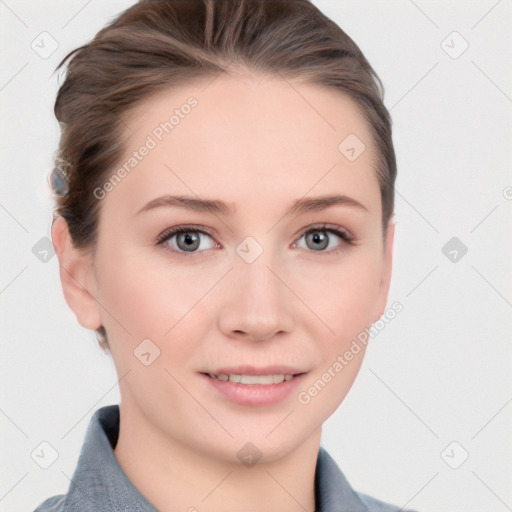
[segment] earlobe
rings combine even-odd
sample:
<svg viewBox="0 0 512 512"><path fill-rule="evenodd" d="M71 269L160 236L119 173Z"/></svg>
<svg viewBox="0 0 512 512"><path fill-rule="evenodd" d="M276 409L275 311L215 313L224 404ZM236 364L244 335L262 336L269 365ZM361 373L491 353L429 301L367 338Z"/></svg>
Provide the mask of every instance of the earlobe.
<svg viewBox="0 0 512 512"><path fill-rule="evenodd" d="M59 215L53 220L51 231L53 246L59 262L59 273L64 296L68 305L75 315L79 323L85 328L93 330L99 328L102 324L99 305L95 298L96 288L96 283L90 255L86 251L78 249L73 245L66 220Z"/></svg>

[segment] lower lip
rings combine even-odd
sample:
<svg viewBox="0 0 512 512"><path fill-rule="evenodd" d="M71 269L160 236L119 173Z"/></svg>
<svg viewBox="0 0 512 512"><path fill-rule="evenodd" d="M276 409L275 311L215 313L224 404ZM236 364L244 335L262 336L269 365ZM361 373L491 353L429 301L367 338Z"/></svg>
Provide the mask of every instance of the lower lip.
<svg viewBox="0 0 512 512"><path fill-rule="evenodd" d="M229 400L239 405L259 406L276 404L286 399L299 385L306 374L300 374L295 376L290 380L276 384L260 385L252 385L230 382L210 377L204 373L200 375L222 395Z"/></svg>

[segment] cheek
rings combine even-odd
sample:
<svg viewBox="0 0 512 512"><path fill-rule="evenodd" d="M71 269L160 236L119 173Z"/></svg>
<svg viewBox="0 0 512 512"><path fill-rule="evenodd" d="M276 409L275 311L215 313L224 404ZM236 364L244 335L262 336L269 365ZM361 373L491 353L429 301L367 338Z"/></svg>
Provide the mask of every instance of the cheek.
<svg viewBox="0 0 512 512"><path fill-rule="evenodd" d="M157 368L168 368L179 374L200 352L202 342L215 327L219 300L215 286L227 271L222 268L218 269L200 270L196 267L173 264L163 258L148 265L148 255L134 257L126 254L121 257L104 259L100 265L102 270L98 280L101 285L98 290L98 299L105 309L103 317L115 361L121 375L134 366L141 371ZM155 352L158 356L150 367L143 367L135 356L147 345L150 353ZM145 339L151 340L150 344L141 345ZM157 374L153 379L156 383L161 376ZM133 381L135 374L130 374Z"/></svg>
<svg viewBox="0 0 512 512"><path fill-rule="evenodd" d="M147 255L125 255L100 260L101 272L98 279L100 285L98 291L98 299L111 315L129 331L144 337L151 335L161 337L166 333L185 316L194 315L195 306L207 295L209 290L222 275L220 270L206 272L192 266L186 267L161 258L156 261L148 261Z"/></svg>
<svg viewBox="0 0 512 512"><path fill-rule="evenodd" d="M333 345L339 348L341 344L348 342L361 331L371 324L375 303L378 299L380 280L381 260L371 251L353 250L350 255L334 260L327 261L323 264L306 265L297 273L294 279L297 284L297 294L308 308L319 317L316 321L317 330L322 329L326 332L325 342L331 340Z"/></svg>
<svg viewBox="0 0 512 512"><path fill-rule="evenodd" d="M315 343L316 350L321 353L321 360L298 393L297 400L301 408L313 417L327 419L340 405L353 385L362 364L367 346L358 337L371 325L375 302L377 298L380 281L380 267L379 260L371 255L358 252L356 262L348 260L329 269L325 267L309 274L308 287L303 289L304 300L321 320L311 316L311 321L304 323Z"/></svg>
<svg viewBox="0 0 512 512"><path fill-rule="evenodd" d="M306 422L313 418L322 423L333 414L343 401L349 392L356 378L362 364L365 352L365 347L348 343L341 343L326 351L322 363L317 366L298 392L296 398Z"/></svg>
<svg viewBox="0 0 512 512"><path fill-rule="evenodd" d="M136 346L144 338L159 340L161 347L169 344L171 339L187 337L191 343L191 330L195 331L196 337L209 328L213 328L219 302L227 297L218 295L219 288L228 292L237 288L225 285L233 278L226 275L230 269L229 261L214 266L208 261L185 265L162 255L148 262L147 251L135 252L117 250L110 245L98 257L98 300L108 313L103 315L111 330ZM320 330L325 331L324 339L336 346L350 340L371 323L371 317L378 290L380 265L376 249L355 247L334 257L314 256L302 259L295 259L280 269L275 268L296 295L287 299L295 302L294 313L314 339L318 339Z"/></svg>

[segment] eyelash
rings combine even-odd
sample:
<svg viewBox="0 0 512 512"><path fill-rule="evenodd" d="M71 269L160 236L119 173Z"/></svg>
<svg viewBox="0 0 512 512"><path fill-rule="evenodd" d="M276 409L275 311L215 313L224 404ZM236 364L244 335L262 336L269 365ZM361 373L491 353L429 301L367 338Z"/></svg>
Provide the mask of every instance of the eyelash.
<svg viewBox="0 0 512 512"><path fill-rule="evenodd" d="M339 247L326 251L316 251L310 250L307 252L316 252L320 254L331 254L346 249L347 245L354 245L356 240L345 231L341 230L338 226L324 223L311 227L301 233L297 240L310 233L321 231L336 235L345 243ZM177 226L168 229L159 235L155 241L156 245L162 245L175 235L182 233L199 233L207 235L213 239L213 234L204 228L192 226ZM178 251L168 248L173 252L188 257L197 256L205 251Z"/></svg>

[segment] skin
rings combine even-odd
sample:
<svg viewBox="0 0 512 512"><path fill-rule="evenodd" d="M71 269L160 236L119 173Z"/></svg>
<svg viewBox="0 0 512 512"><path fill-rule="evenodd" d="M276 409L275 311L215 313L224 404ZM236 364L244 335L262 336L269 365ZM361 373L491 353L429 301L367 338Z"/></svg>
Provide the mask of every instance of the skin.
<svg viewBox="0 0 512 512"><path fill-rule="evenodd" d="M288 364L308 372L298 391L307 390L349 347L358 334L377 320L385 310L391 277L394 224L390 223L385 238L382 233L380 192L372 163L375 153L366 121L354 102L340 92L316 86L299 84L245 72L196 82L158 93L126 116L126 157L142 145L154 128L193 94L199 105L102 200L97 246L94 252L75 250L62 217L53 222L52 233L65 298L81 325L90 330L105 326L120 382L121 427L115 454L125 473L144 496L159 510L238 511L314 511L314 475L323 422L339 407L356 378L366 350L362 350L307 404L298 403L296 391L280 403L269 406L237 406L217 393L198 372L223 366ZM151 200L166 193L222 200L236 208L231 216L174 207L135 213ZM154 242L168 227L185 224L209 228L214 236L203 235L199 250L188 256L170 239L165 247ZM310 213L283 215L297 198L344 194L363 204L367 209L339 205ZM319 250L303 236L306 230L321 223L335 224L355 237L352 245L328 231L329 247ZM352 163L337 149L341 141L353 132L366 144L366 150ZM160 356L147 367L134 356L135 348L147 337L160 348ZM261 256L248 264L235 250L250 235L264 248ZM252 442L263 455L257 464L246 468L236 454L247 442Z"/></svg>

